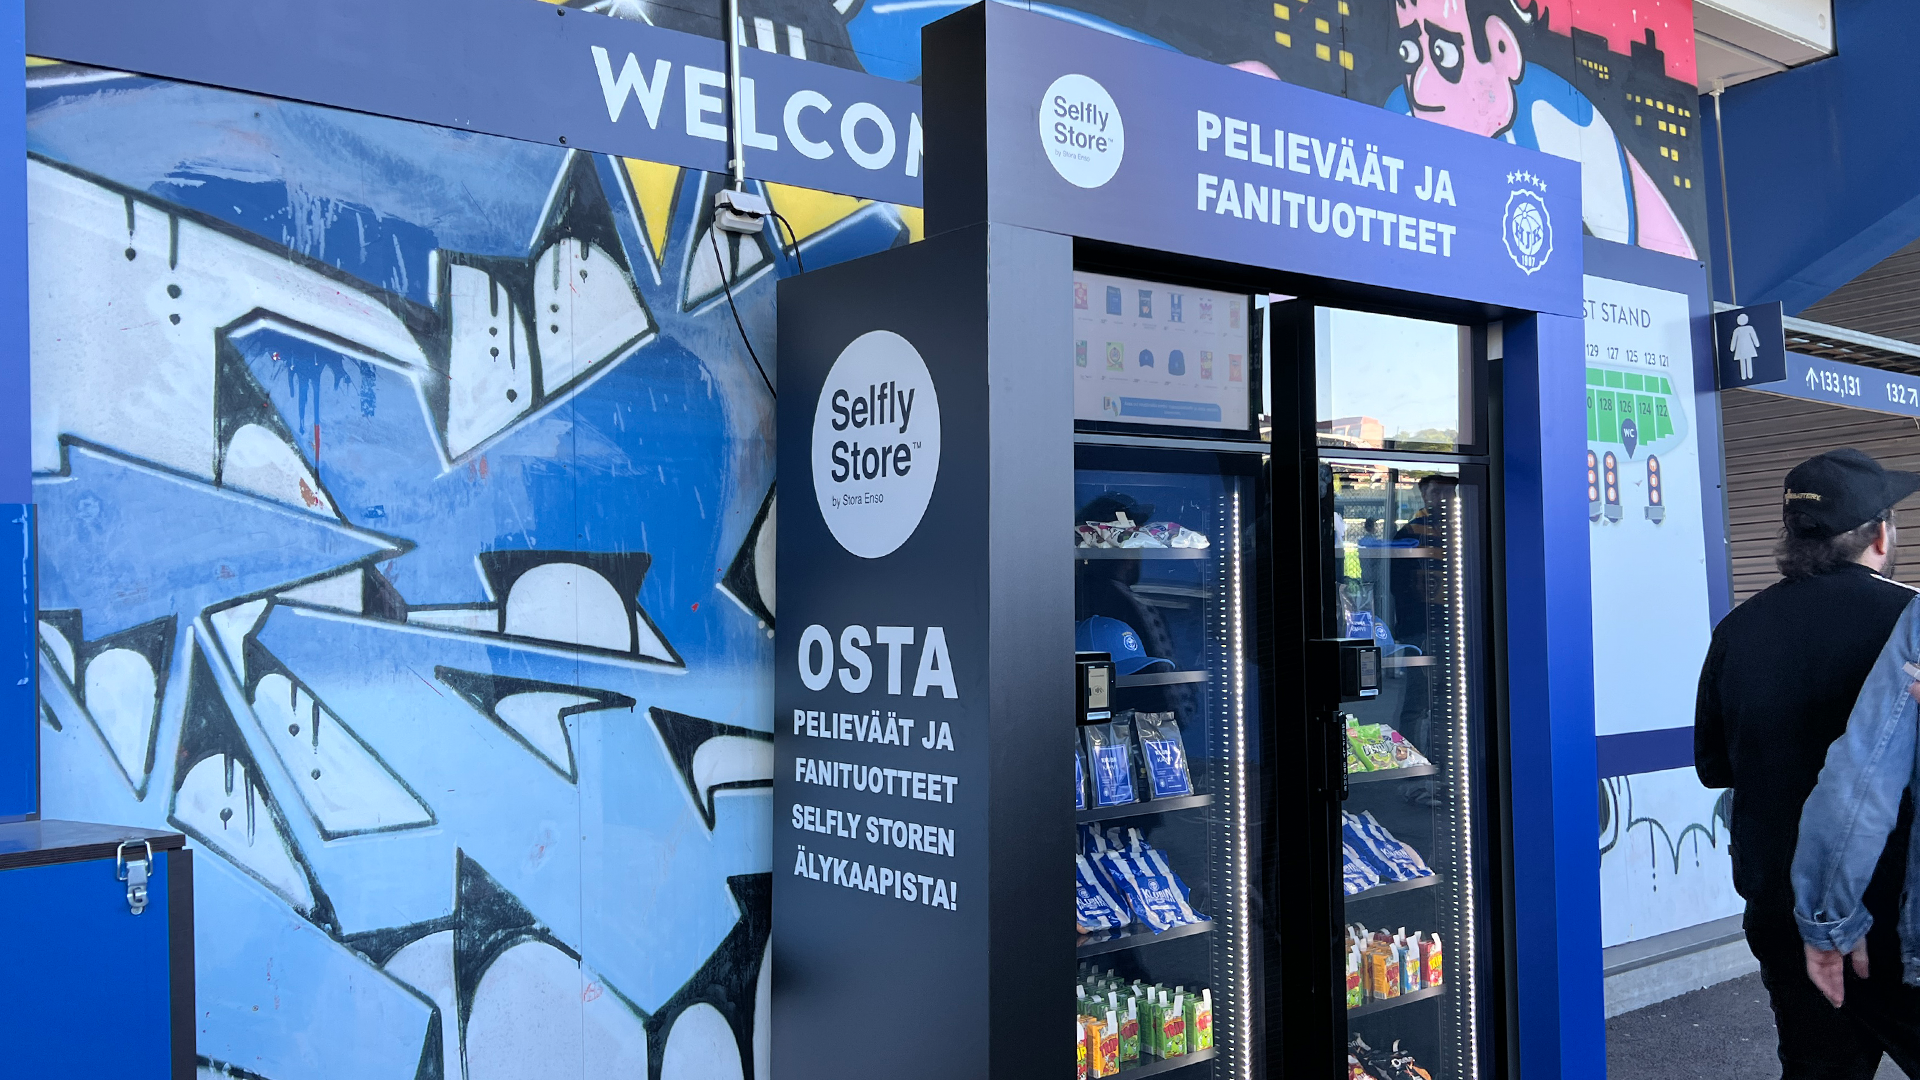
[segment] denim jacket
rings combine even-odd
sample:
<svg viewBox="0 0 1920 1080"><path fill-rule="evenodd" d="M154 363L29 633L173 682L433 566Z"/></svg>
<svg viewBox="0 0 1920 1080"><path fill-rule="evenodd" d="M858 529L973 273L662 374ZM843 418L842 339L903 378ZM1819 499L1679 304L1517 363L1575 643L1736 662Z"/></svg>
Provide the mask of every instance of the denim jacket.
<svg viewBox="0 0 1920 1080"><path fill-rule="evenodd" d="M1908 690L1916 679L1905 671L1907 664L1920 664L1920 598L1913 600L1900 617L1861 689L1843 735L1830 747L1816 787L1802 812L1791 876L1796 899L1795 915L1803 940L1818 949L1849 952L1864 938L1873 921L1862 900L1897 818L1904 793L1920 778L1916 733L1917 707ZM1920 827L1912 833L1899 925L1905 982L1920 985L1920 853Z"/></svg>

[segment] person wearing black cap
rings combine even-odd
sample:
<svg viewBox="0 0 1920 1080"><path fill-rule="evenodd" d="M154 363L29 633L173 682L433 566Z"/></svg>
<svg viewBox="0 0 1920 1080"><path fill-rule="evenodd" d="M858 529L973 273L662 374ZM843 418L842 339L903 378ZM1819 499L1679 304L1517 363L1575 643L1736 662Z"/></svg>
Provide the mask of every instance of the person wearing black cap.
<svg viewBox="0 0 1920 1080"><path fill-rule="evenodd" d="M1803 811L1831 745L1841 738L1862 686L1916 591L1891 579L1897 554L1892 506L1920 488L1920 474L1888 471L1859 450L1843 449L1812 457L1788 472L1782 496L1783 532L1774 554L1783 579L1738 606L1716 627L1700 678L1694 731L1696 772L1707 788L1731 788L1726 798L1735 888L1746 901L1744 927L1775 1014L1783 1078L1872 1078L1884 1051L1911 1076L1920 1076L1920 1045L1911 993L1901 986L1897 927L1912 810L1905 803L1872 855L1877 864L1863 899L1880 932L1868 935L1869 969L1880 973L1849 992L1845 1008L1835 1009L1811 981L1801 930L1796 920L1793 868Z"/></svg>

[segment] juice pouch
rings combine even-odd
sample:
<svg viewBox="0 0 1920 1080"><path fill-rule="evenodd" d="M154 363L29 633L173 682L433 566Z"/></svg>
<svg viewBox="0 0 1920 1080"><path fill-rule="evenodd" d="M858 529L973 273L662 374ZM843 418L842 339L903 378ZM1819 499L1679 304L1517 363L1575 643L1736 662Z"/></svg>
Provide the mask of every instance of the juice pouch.
<svg viewBox="0 0 1920 1080"><path fill-rule="evenodd" d="M1122 1063L1137 1061L1140 1055L1141 1045L1141 1031L1139 1019L1137 998L1129 998L1126 1003L1126 1013L1119 1021L1120 1040L1119 1049L1119 1057Z"/></svg>
<svg viewBox="0 0 1920 1080"><path fill-rule="evenodd" d="M1367 956L1369 967L1369 984L1375 998L1390 998L1399 996L1399 973L1397 965L1392 959L1388 947L1377 945L1370 949Z"/></svg>
<svg viewBox="0 0 1920 1080"><path fill-rule="evenodd" d="M1100 1019L1090 1016L1081 1018L1088 1065L1088 1075L1092 1077L1101 1077L1111 1075L1103 1070L1100 1049L1105 1027Z"/></svg>
<svg viewBox="0 0 1920 1080"><path fill-rule="evenodd" d="M1443 985L1444 966L1442 945L1438 936L1428 938L1422 945L1422 966L1425 985L1430 988Z"/></svg>
<svg viewBox="0 0 1920 1080"><path fill-rule="evenodd" d="M1396 949L1400 962L1401 989L1403 993L1413 993L1423 988L1423 978L1416 947L1411 944L1407 946L1397 946Z"/></svg>
<svg viewBox="0 0 1920 1080"><path fill-rule="evenodd" d="M1124 719L1105 724L1089 725L1083 728L1087 760L1092 782L1092 805L1100 808L1137 802L1131 756L1131 724Z"/></svg>
<svg viewBox="0 0 1920 1080"><path fill-rule="evenodd" d="M1182 735L1172 712L1135 712L1133 722L1141 753L1147 797L1156 799L1192 795L1193 788Z"/></svg>
<svg viewBox="0 0 1920 1080"><path fill-rule="evenodd" d="M1186 1013L1189 1053L1210 1049L1213 1045L1212 1017L1210 990L1202 990L1198 998L1190 998Z"/></svg>
<svg viewBox="0 0 1920 1080"><path fill-rule="evenodd" d="M1118 1019L1114 1011L1109 1010L1106 1015L1100 1046L1100 1058L1103 1076L1110 1076L1118 1074L1120 1067L1120 1035Z"/></svg>
<svg viewBox="0 0 1920 1080"><path fill-rule="evenodd" d="M1087 1080L1089 1073L1089 1065L1086 1042L1086 1031L1084 1025L1084 1018L1077 1018L1076 1023L1077 1053L1077 1080Z"/></svg>
<svg viewBox="0 0 1920 1080"><path fill-rule="evenodd" d="M1187 1030L1184 1012L1184 995L1178 995L1164 1009L1164 1016L1162 1027L1165 1049L1163 1056L1169 1058L1183 1056L1188 1052Z"/></svg>
<svg viewBox="0 0 1920 1080"><path fill-rule="evenodd" d="M1346 973L1346 1007L1350 1009L1357 1008L1366 1002L1362 979L1362 969L1361 954L1357 945L1348 950L1345 961Z"/></svg>

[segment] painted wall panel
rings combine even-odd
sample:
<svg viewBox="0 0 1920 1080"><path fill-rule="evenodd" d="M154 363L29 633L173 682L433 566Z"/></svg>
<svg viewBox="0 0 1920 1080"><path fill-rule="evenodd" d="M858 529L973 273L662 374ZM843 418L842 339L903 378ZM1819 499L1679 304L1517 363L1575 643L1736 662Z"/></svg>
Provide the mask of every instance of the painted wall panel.
<svg viewBox="0 0 1920 1080"><path fill-rule="evenodd" d="M35 489L42 535L37 661L47 815L184 830L203 854L198 929L202 1064L271 1078L514 1076L532 1066L586 1076L755 1076L768 922L773 486L773 280L798 262L773 235L711 238L703 226L716 176L158 80L42 65L28 72L28 203L33 267ZM918 213L790 188L769 188L810 268L909 241ZM725 296L730 287L767 379L743 347Z"/></svg>

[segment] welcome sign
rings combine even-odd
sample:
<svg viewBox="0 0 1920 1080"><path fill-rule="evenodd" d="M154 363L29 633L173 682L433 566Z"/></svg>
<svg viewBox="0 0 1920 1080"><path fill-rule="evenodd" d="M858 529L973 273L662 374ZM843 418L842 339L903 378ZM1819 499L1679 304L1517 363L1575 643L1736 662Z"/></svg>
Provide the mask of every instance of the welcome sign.
<svg viewBox="0 0 1920 1080"><path fill-rule="evenodd" d="M60 0L28 0L28 55L226 87L432 124L717 172L729 167L726 50L722 41L530 0L412 0L402 5L365 0L332 0L299 8L300 48L288 48L284 17L250 0L197 0L184 4L97 0L81 6ZM749 177L914 206L921 203L920 89L908 84L751 48L741 48L741 117Z"/></svg>
<svg viewBox="0 0 1920 1080"><path fill-rule="evenodd" d="M984 33L988 220L1230 262L1571 316L1582 314L1580 173L1579 164L993 3L930 26L929 35ZM935 137L943 137L941 103L932 101Z"/></svg>

